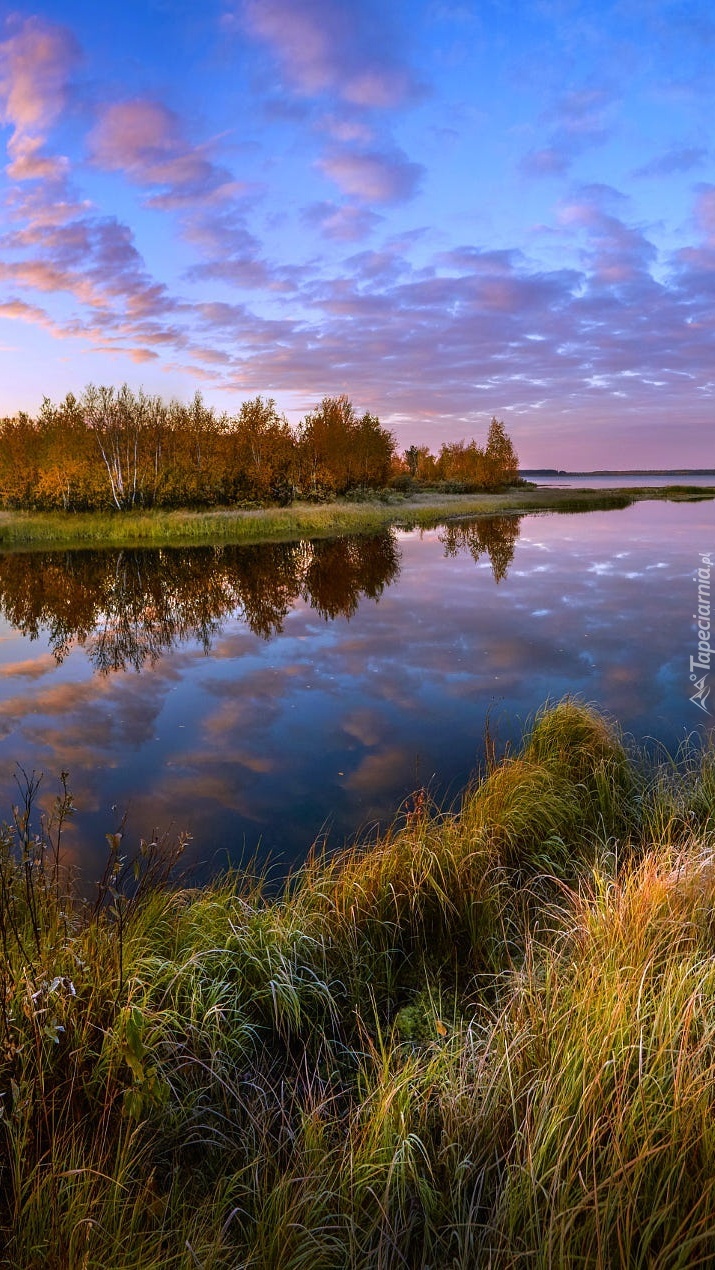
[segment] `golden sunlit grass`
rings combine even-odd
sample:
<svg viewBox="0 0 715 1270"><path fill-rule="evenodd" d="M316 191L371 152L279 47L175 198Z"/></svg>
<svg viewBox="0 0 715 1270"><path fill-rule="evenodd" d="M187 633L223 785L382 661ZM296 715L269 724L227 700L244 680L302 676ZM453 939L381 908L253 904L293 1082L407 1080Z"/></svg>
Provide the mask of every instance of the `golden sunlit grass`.
<svg viewBox="0 0 715 1270"><path fill-rule="evenodd" d="M169 511L102 513L60 513L0 512L0 546L4 549L56 544L61 546L160 544L189 545L200 542L254 542L328 536L344 533L374 532L389 525L432 529L447 517L541 510L573 511L622 508L642 499L695 499L715 497L715 489L675 487L616 490L520 489L503 493L472 495L450 495L427 492L407 498L390 490L359 501L342 500L327 504L297 503L285 508L272 507L249 510Z"/></svg>
<svg viewBox="0 0 715 1270"><path fill-rule="evenodd" d="M627 750L610 720L569 699L539 713L519 750L489 762L455 809L438 810L419 792L385 836L329 859L313 856L280 896L268 896L260 879L235 875L198 890L174 889L165 881L172 853L162 844L145 844L134 861L122 861L114 837L97 903L86 902L70 884L57 857L58 827L72 809L61 795L54 818L35 838L22 808L3 835L0 859L0 1038L0 1236L12 1267L267 1267L283 1270L346 1267L688 1266L713 1264L715 1241L715 756L692 751L653 767Z"/></svg>

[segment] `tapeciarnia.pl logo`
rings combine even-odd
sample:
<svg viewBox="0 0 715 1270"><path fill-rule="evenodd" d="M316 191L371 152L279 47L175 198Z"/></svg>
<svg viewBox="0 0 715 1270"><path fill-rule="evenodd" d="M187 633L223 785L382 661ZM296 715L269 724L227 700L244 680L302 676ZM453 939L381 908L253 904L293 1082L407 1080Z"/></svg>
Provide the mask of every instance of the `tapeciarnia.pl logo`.
<svg viewBox="0 0 715 1270"><path fill-rule="evenodd" d="M700 564L695 579L697 586L697 611L693 616L697 624L698 646L697 657L690 656L690 681L695 687L690 699L697 707L710 714L707 702L711 690L707 681L711 666L711 659L714 651L711 645L711 572L714 566L709 553L700 553Z"/></svg>

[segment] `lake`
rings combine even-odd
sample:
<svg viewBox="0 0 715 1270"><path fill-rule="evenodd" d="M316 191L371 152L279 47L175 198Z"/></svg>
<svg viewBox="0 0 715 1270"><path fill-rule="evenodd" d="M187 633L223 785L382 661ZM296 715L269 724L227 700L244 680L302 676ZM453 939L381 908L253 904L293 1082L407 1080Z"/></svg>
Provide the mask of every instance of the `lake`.
<svg viewBox="0 0 715 1270"><path fill-rule="evenodd" d="M715 474L656 474L628 472L617 475L579 474L562 474L551 476L528 477L530 481L541 487L554 488L596 489L615 488L638 488L642 487L661 488L668 486L715 487Z"/></svg>
<svg viewBox="0 0 715 1270"><path fill-rule="evenodd" d="M705 737L714 719L690 701L689 657L697 652L695 575L703 554L715 549L715 503L643 503L619 511L531 515L455 521L439 530L250 547L7 553L0 556L0 791L5 817L16 798L14 764L45 773L42 788L49 803L60 771L68 770L78 812L67 842L73 857L91 877L102 867L106 833L115 831L125 813L127 843L169 826L192 833L190 858L201 865L197 877L256 852L283 873L304 857L312 841L325 835L331 847L390 819L413 790L426 785L440 801L452 801L482 758L485 720L500 745L519 736L524 722L547 699L574 692L614 713L627 731L676 747L690 732Z"/></svg>

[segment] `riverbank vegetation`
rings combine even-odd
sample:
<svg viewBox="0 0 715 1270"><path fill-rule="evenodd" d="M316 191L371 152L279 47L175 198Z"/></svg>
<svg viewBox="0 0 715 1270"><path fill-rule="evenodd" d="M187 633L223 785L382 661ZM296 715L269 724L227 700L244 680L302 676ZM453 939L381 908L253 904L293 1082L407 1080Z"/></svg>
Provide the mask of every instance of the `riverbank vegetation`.
<svg viewBox="0 0 715 1270"><path fill-rule="evenodd" d="M500 756L487 734L487 766L455 809L440 812L418 791L385 837L327 860L313 856L279 896L245 873L196 890L167 882L175 850L150 840L131 850L118 834L108 834L109 863L93 900L62 867L63 845L74 810L65 785L42 823L33 828L33 782L1 837L0 864L0 1224L6 1265L157 1270L251 1267L267 1270L586 1265L670 1267L712 1264L715 1259L715 754L711 750L645 763L598 712L568 700L539 714L519 750Z"/></svg>
<svg viewBox="0 0 715 1270"><path fill-rule="evenodd" d="M0 511L0 550L61 546L193 545L197 543L255 543L329 537L341 534L370 534L392 525L401 529L432 529L455 517L484 516L547 510L568 512L621 509L644 499L687 500L712 499L715 490L705 487L672 486L609 490L526 488L493 494L453 495L426 491L404 495L394 490L380 491L373 496L339 500L321 505L297 502L288 507L198 511L172 511L83 513Z"/></svg>
<svg viewBox="0 0 715 1270"><path fill-rule="evenodd" d="M71 393L57 406L46 398L36 419L24 413L0 420L0 506L15 509L64 512L271 505L287 506L297 498L321 503L352 492L394 487L404 492L434 485L448 493L498 489L518 482L518 461L503 424L493 418L483 449L474 441L443 445L437 457L415 446L399 457L393 437L369 411L359 416L347 396L325 397L293 430L271 400L258 398L243 403L237 415L219 414L197 394L188 406L123 387L119 390L89 386L78 399Z"/></svg>

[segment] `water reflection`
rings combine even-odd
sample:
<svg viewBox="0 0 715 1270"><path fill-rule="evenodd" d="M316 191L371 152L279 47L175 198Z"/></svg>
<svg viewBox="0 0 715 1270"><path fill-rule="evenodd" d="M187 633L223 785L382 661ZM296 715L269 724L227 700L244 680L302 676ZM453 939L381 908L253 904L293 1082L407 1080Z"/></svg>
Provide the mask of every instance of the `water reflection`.
<svg viewBox="0 0 715 1270"><path fill-rule="evenodd" d="M437 531L264 547L0 556L0 690L0 805L7 810L15 799L14 764L45 772L49 806L53 775L68 769L79 812L67 836L78 862L91 876L117 818L128 809L127 841L171 827L194 835L190 856L220 866L256 851L286 867L300 860L315 837L326 831L332 846L391 816L401 800L422 784L449 802L478 763L486 712L500 743L515 742L528 715L547 698L575 692L615 713L626 728L674 747L689 731L711 729L713 720L690 703L689 657L694 648L694 569L715 538L715 505L639 503L623 511L453 522ZM95 667L141 666L143 673L95 673Z"/></svg>
<svg viewBox="0 0 715 1270"><path fill-rule="evenodd" d="M266 640L282 632L286 615L299 597L326 619L354 615L362 597L376 599L399 574L399 548L393 531L366 538L355 536L325 541L179 549L133 549L0 555L0 610L17 631L35 640L45 631L54 660L61 664L75 642L84 646L95 670L102 674L155 665L163 653L189 640L197 640L207 653L225 618L238 612L252 632Z"/></svg>
<svg viewBox="0 0 715 1270"><path fill-rule="evenodd" d="M498 516L455 520L448 523L440 533L439 537L445 548L445 555L449 557L467 551L477 564L486 553L490 563L495 582L498 583L504 579L513 560L516 543L519 537L521 516L503 516Z"/></svg>
<svg viewBox="0 0 715 1270"><path fill-rule="evenodd" d="M354 616L363 598L377 599L400 574L400 551L395 531L387 530L371 536L344 536L333 539L241 546L73 551L0 555L0 611L15 629L34 640L44 631L55 660L61 664L75 642L84 647L95 671L105 674L156 665L161 655L189 640L197 641L207 653L227 617L238 612L251 632L267 640L282 633L287 616L299 598L327 621ZM513 558L521 518L493 517L477 521L454 521L440 535L448 557L466 549L477 562L486 553L496 581L502 581Z"/></svg>

